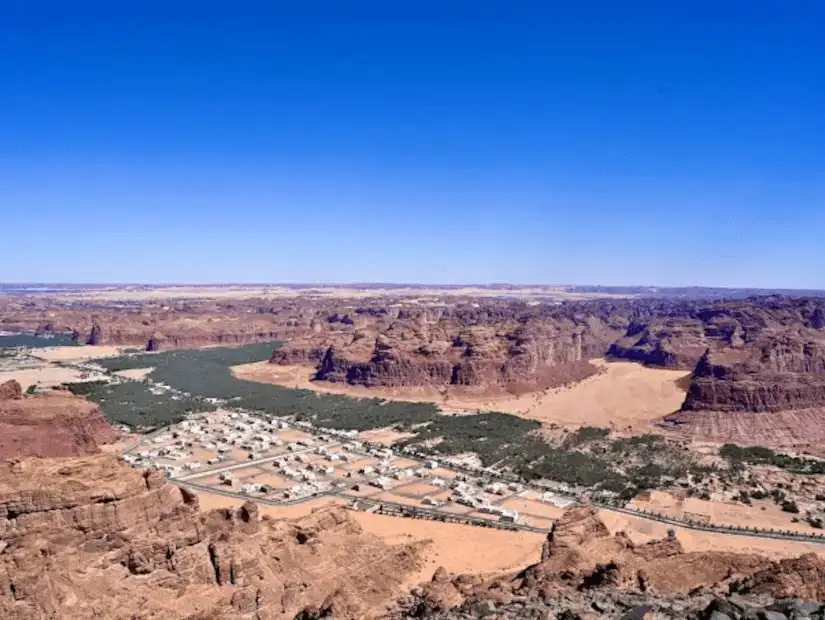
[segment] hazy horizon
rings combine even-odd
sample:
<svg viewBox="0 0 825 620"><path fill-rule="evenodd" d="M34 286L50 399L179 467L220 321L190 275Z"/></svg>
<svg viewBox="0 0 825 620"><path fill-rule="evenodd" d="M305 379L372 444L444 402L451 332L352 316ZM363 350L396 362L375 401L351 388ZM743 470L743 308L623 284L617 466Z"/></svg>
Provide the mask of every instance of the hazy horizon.
<svg viewBox="0 0 825 620"><path fill-rule="evenodd" d="M755 291L821 292L825 289L811 288L768 287L748 286L710 286L699 284L677 286L657 284L620 284L513 282L398 282L340 281L305 282L297 281L263 282L246 282L240 281L208 282L137 281L133 282L97 281L65 281L61 282L15 281L0 282L0 290L5 287L64 287L68 288L99 287L225 287L233 286L246 287L322 288L327 287L348 288L368 287L375 288L387 287L392 288L414 287L419 288L431 287L436 288L485 288L508 287L524 289L534 287L538 288L581 289L593 288L604 289L688 290L693 289L706 290Z"/></svg>
<svg viewBox="0 0 825 620"><path fill-rule="evenodd" d="M93 1L77 5L49 1L0 6L0 72L5 86L0 101L0 200L5 234L0 249L0 282L420 282L447 283L505 282L658 283L650 285L825 290L820 242L825 228L825 5L695 1L688 6L636 2L554 7L535 4L421 3L408 7L372 3L272 6L268 3L181 2L122 6Z"/></svg>

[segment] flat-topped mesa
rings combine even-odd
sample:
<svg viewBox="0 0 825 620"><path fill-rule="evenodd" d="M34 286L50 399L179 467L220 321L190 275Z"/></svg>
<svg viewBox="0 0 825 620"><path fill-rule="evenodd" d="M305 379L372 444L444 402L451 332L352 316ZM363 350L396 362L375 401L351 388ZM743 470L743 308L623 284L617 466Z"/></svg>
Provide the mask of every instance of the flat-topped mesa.
<svg viewBox="0 0 825 620"><path fill-rule="evenodd" d="M118 433L103 415L97 406L65 390L55 389L37 395L21 395L17 382L9 382L0 387L0 392L13 397L0 398L0 460L28 456L50 457L83 455L97 452L101 444L109 443L117 439Z"/></svg>
<svg viewBox="0 0 825 620"><path fill-rule="evenodd" d="M825 341L806 340L802 335L784 335L770 339L761 348L735 352L705 352L693 372L693 378L682 411L771 412L800 409L825 408Z"/></svg>
<svg viewBox="0 0 825 620"><path fill-rule="evenodd" d="M169 484L159 472L134 470L111 455L101 454L73 459L29 459L0 465L0 616L5 620L26 620L49 617L63 620L157 618L176 620L198 618L292 620L297 617L330 617L352 620L368 617L401 594L404 581L421 567L421 544L391 546L364 532L343 507L322 509L296 521L260 517L257 504L247 502L237 508L200 512L196 493Z"/></svg>

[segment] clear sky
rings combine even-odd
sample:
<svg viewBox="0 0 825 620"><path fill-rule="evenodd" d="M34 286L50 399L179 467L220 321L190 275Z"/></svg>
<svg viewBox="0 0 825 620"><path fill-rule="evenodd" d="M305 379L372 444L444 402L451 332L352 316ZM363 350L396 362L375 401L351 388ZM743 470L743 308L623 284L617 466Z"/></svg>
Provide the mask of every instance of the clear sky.
<svg viewBox="0 0 825 620"><path fill-rule="evenodd" d="M229 282L478 282L696 285L825 288L825 4L818 0L680 0L585 2L312 2L176 0L125 2L4 0L0 10L0 281Z"/></svg>

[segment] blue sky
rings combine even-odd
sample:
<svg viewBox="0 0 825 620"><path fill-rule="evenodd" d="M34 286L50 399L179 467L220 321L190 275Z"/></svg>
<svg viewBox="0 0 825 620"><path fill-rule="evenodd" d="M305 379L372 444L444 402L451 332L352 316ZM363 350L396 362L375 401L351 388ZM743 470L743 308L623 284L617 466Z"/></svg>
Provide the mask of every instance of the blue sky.
<svg viewBox="0 0 825 620"><path fill-rule="evenodd" d="M40 2L0 2L0 223L0 281L228 282L345 282L352 281L648 284L825 288L825 4L811 1L539 2L292 3L270 2Z"/></svg>

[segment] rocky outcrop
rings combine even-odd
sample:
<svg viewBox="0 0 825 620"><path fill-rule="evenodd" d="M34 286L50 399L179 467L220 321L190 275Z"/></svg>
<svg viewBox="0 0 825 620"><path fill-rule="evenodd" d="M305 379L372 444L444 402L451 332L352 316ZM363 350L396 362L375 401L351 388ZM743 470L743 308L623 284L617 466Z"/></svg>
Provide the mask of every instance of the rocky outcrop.
<svg viewBox="0 0 825 620"><path fill-rule="evenodd" d="M700 411L704 410L736 412L741 411L769 412L825 406L825 341L806 340L802 335L796 337L786 334L773 337L762 346L735 352L722 351L718 352L707 351L700 359L693 372L693 378L682 411Z"/></svg>
<svg viewBox="0 0 825 620"><path fill-rule="evenodd" d="M97 323L92 326L89 335L86 340L86 344L94 346L103 344L105 339L108 342L109 338L104 337L103 328Z"/></svg>
<svg viewBox="0 0 825 620"><path fill-rule="evenodd" d="M114 441L119 434L106 419L97 406L64 390L54 390L34 395L20 395L20 385L10 381L2 386L4 395L12 394L12 398L0 397L0 460L9 458L31 456L47 457L83 455L97 452L100 445Z"/></svg>
<svg viewBox="0 0 825 620"><path fill-rule="evenodd" d="M19 400L23 397L21 385L15 380L8 380L0 385L0 401L7 400Z"/></svg>
<svg viewBox="0 0 825 620"><path fill-rule="evenodd" d="M624 534L611 535L598 516L598 511L592 507L570 509L553 527L544 546L540 563L527 569L518 587L532 591L550 591L561 584L581 589L610 585L615 587L651 589L658 592L685 593L696 588L714 585L737 575L747 575L765 566L765 559L760 556L728 553L686 553L676 538L660 540L637 546Z"/></svg>
<svg viewBox="0 0 825 620"><path fill-rule="evenodd" d="M602 319L544 315L533 309L494 317L468 312L460 313L450 310L416 313L407 311L395 317L380 314L368 330L364 325L347 329L338 321L336 329L313 334L305 338L292 341L274 353L271 361L278 364L317 363L315 380L385 388L412 387L440 388L450 386L485 391L502 390L515 393L558 386L583 379L596 373L598 369L588 361L594 351L606 347L605 339L618 333Z"/></svg>
<svg viewBox="0 0 825 620"><path fill-rule="evenodd" d="M120 619L225 619L258 618L262 620L325 617L356 620L372 615L399 594L402 581L420 566L418 546L388 546L363 532L343 508L324 509L298 521L276 521L259 515L257 505L248 502L238 508L200 512L195 494L166 483L158 472L133 470L112 456L103 454L75 459L26 460L5 464L0 474L0 531L4 545L0 553L0 617L11 620L51 617L67 620L95 618Z"/></svg>
<svg viewBox="0 0 825 620"><path fill-rule="evenodd" d="M527 618L622 618L628 620L646 618L687 618L723 620L738 618L773 618L806 617L821 606L802 602L822 600L825 575L825 563L813 553L796 559L774 562L758 555L712 552L685 552L675 536L641 545L634 544L623 532L612 536L594 508L585 506L569 510L556 522L546 541L539 562L512 576L450 575L440 569L430 582L403 599L400 618L451 619L489 617L506 619Z"/></svg>

